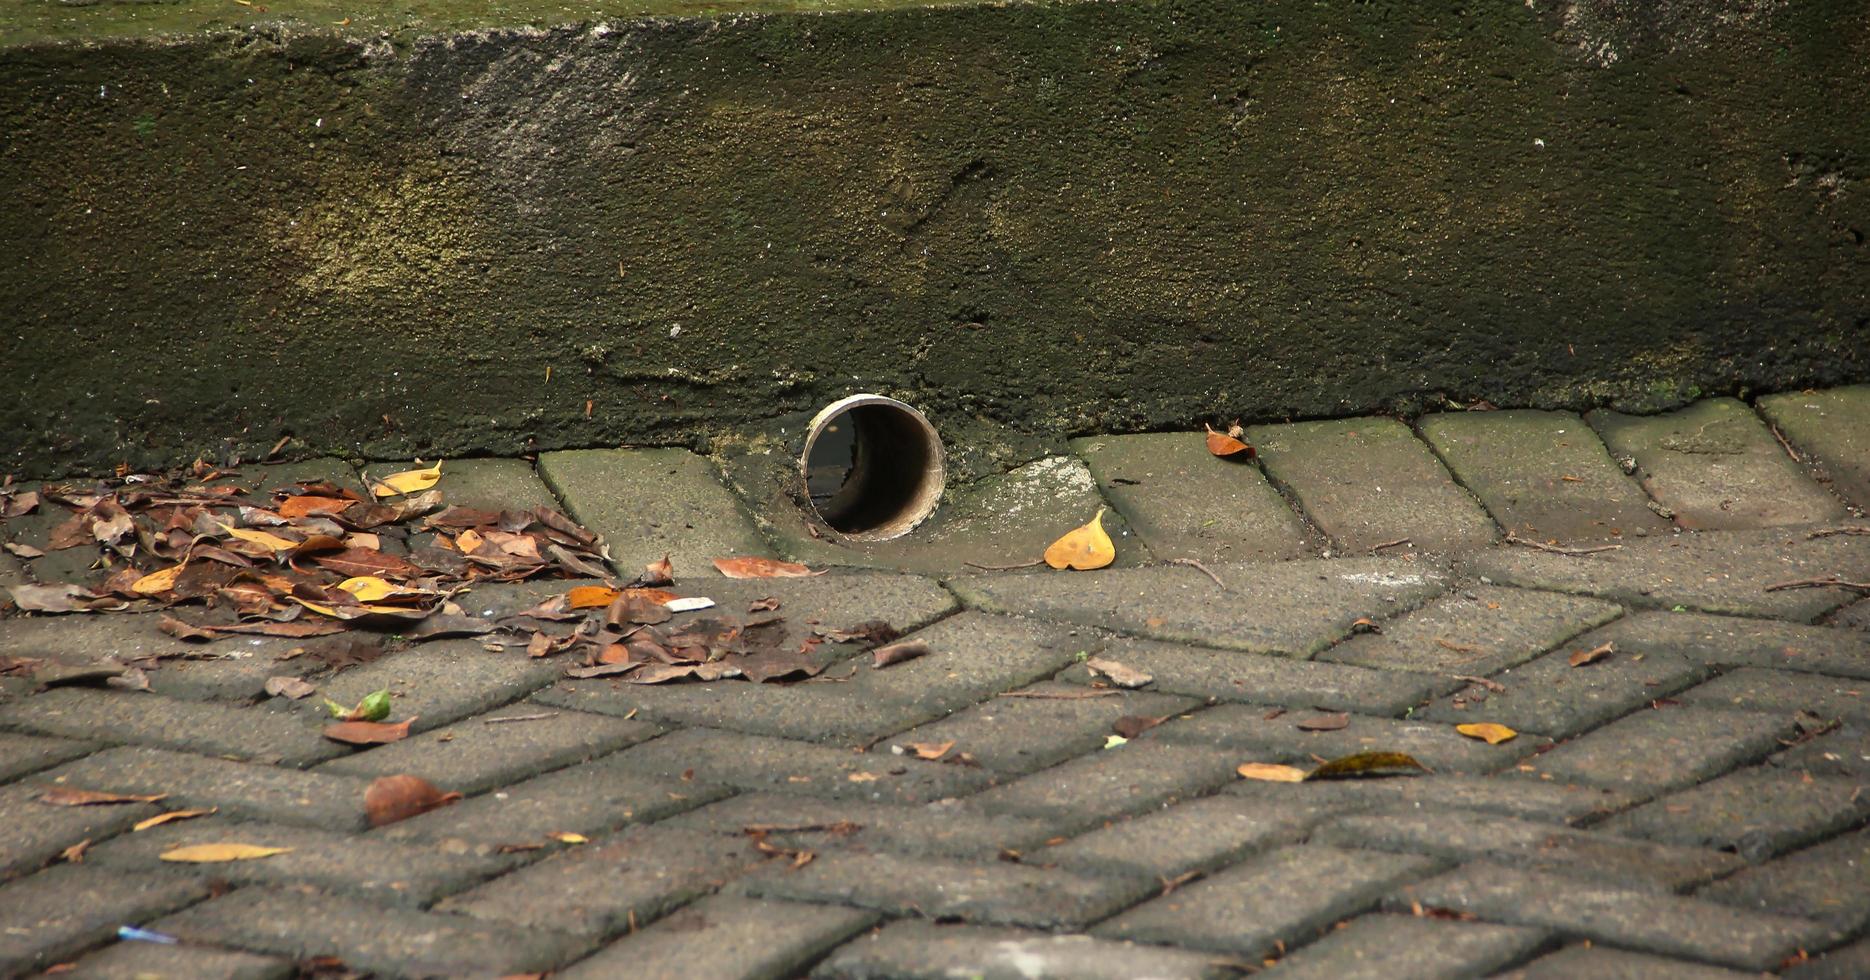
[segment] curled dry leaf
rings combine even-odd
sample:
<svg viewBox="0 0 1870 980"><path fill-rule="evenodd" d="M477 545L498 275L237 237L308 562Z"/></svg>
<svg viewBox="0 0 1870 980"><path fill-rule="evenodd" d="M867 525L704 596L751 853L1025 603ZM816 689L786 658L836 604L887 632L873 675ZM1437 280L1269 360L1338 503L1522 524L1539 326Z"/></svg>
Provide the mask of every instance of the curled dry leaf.
<svg viewBox="0 0 1870 980"><path fill-rule="evenodd" d="M98 598L91 591L81 586L69 583L44 584L21 584L7 587L16 607L22 611L56 613L79 613L96 611L93 601Z"/></svg>
<svg viewBox="0 0 1870 980"><path fill-rule="evenodd" d="M748 613L767 611L777 611L780 607L780 599L768 596L757 599L750 603Z"/></svg>
<svg viewBox="0 0 1870 980"><path fill-rule="evenodd" d="M401 774L381 777L373 781L366 790L364 801L365 811L371 826L380 827L406 819L452 803L463 798L459 792L444 792L427 781L412 775Z"/></svg>
<svg viewBox="0 0 1870 980"><path fill-rule="evenodd" d="M131 584L131 591L143 595L153 595L174 590L177 578L186 566L177 565L151 573L140 578Z"/></svg>
<svg viewBox="0 0 1870 980"><path fill-rule="evenodd" d="M568 609L577 610L607 607L611 603L622 596L622 591L602 586L579 586L571 589L565 596Z"/></svg>
<svg viewBox="0 0 1870 980"><path fill-rule="evenodd" d="M219 523L218 526L235 539L275 552L288 551L298 547L302 542L260 531L237 527L224 523Z"/></svg>
<svg viewBox="0 0 1870 980"><path fill-rule="evenodd" d="M931 742L907 743L906 747L914 757L924 760L939 760L951 750L957 743L953 740L941 742Z"/></svg>
<svg viewBox="0 0 1870 980"><path fill-rule="evenodd" d="M1398 752L1372 751L1342 757L1328 761L1306 776L1307 780L1322 780L1404 775L1430 771L1410 755Z"/></svg>
<svg viewBox="0 0 1870 980"><path fill-rule="evenodd" d="M438 461L434 466L395 473L371 485L373 495L380 498L409 494L429 489L440 480L442 463Z"/></svg>
<svg viewBox="0 0 1870 980"><path fill-rule="evenodd" d="M1104 677L1117 687L1128 689L1140 688L1153 682L1153 676L1145 672L1114 661L1099 657L1091 657L1085 661L1085 666L1095 675Z"/></svg>
<svg viewBox="0 0 1870 980"><path fill-rule="evenodd" d="M1113 730L1119 735L1127 739L1134 739L1142 733L1167 721L1171 716L1154 716L1126 715L1117 719L1113 724Z"/></svg>
<svg viewBox="0 0 1870 980"><path fill-rule="evenodd" d="M1318 714L1295 723L1295 727L1300 730L1317 732L1342 730L1348 726L1349 720L1348 713L1339 712Z"/></svg>
<svg viewBox="0 0 1870 980"><path fill-rule="evenodd" d="M1100 508L1091 521L1065 534L1051 544L1044 552L1042 560L1053 569L1091 570L1106 567L1114 561L1116 554L1113 542L1102 527L1101 520L1104 509Z"/></svg>
<svg viewBox="0 0 1870 980"><path fill-rule="evenodd" d="M1255 450L1236 435L1230 434L1238 429L1237 425L1227 433L1218 432L1206 426L1206 443L1208 451L1214 456L1223 458L1236 457L1249 460L1255 456Z"/></svg>
<svg viewBox="0 0 1870 980"><path fill-rule="evenodd" d="M152 803L166 798L168 793L147 795L121 794L64 787L47 787L38 798L40 802L52 805L65 806L109 805L139 803Z"/></svg>
<svg viewBox="0 0 1870 980"><path fill-rule="evenodd" d="M359 721L338 722L327 726L322 733L325 738L351 745L364 745L385 744L402 740L409 735L410 727L417 718L413 716L403 721L394 723Z"/></svg>
<svg viewBox="0 0 1870 980"><path fill-rule="evenodd" d="M284 697L294 700L302 699L316 692L315 686L299 678L290 676L275 676L267 679L263 687L266 694L273 697Z"/></svg>
<svg viewBox="0 0 1870 980"><path fill-rule="evenodd" d="M1302 782L1306 777L1306 772L1295 767L1278 764L1251 762L1239 765L1236 771L1243 778L1262 781L1281 782Z"/></svg>
<svg viewBox="0 0 1870 980"><path fill-rule="evenodd" d="M1509 727L1495 723L1472 723L1456 725L1457 732L1466 737L1482 740L1491 745L1496 745L1516 738L1518 733Z"/></svg>
<svg viewBox="0 0 1870 980"><path fill-rule="evenodd" d="M171 822L211 815L219 811L217 807L211 807L202 809L189 809L169 811L142 820L133 825L132 832L139 832Z"/></svg>
<svg viewBox="0 0 1870 980"><path fill-rule="evenodd" d="M223 863L235 861L259 859L290 852L291 847L275 847L237 843L211 843L179 847L160 853L159 860L183 863Z"/></svg>
<svg viewBox="0 0 1870 980"><path fill-rule="evenodd" d="M642 585L653 587L673 584L673 569L669 555L665 554L661 560L647 564L641 581Z"/></svg>
<svg viewBox="0 0 1870 980"><path fill-rule="evenodd" d="M1606 642L1596 647L1586 650L1576 651L1569 656L1568 663L1574 668L1596 663L1608 658L1614 651L1614 643Z"/></svg>
<svg viewBox="0 0 1870 980"><path fill-rule="evenodd" d="M713 558L712 563L725 577L741 579L764 578L803 577L822 575L824 571L815 572L801 564L756 557Z"/></svg>
<svg viewBox="0 0 1870 980"><path fill-rule="evenodd" d="M60 852L59 859L71 863L82 863L85 855L93 841L88 838L66 848Z"/></svg>
<svg viewBox="0 0 1870 980"><path fill-rule="evenodd" d="M923 640L906 640L879 647L872 651L873 668L885 668L906 662L926 655L932 652L930 646Z"/></svg>

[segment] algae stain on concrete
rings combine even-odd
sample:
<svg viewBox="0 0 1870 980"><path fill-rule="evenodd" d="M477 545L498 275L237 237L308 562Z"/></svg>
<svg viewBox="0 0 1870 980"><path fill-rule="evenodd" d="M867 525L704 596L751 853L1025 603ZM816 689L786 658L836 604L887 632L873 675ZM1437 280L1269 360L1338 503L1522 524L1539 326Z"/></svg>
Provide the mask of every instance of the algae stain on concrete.
<svg viewBox="0 0 1870 980"><path fill-rule="evenodd" d="M484 249L477 232L474 201L457 182L407 171L385 182L331 183L318 198L302 209L274 214L269 226L276 247L293 258L299 269L292 281L307 294L346 297L443 289L469 273L467 263Z"/></svg>

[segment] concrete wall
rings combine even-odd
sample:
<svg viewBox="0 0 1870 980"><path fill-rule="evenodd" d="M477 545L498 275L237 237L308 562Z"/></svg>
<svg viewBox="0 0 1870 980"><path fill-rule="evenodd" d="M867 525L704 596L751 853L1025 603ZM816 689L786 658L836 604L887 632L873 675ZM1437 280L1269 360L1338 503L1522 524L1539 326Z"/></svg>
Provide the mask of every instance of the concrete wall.
<svg viewBox="0 0 1870 980"><path fill-rule="evenodd" d="M1344 413L1481 398L1503 405L1661 407L1698 393L1870 380L1870 4L1859 0L1638 2L1103 2L636 18L562 26L489 26L489 7L402 2L348 26L279 15L191 1L159 6L30 4L0 14L0 331L0 468L31 474L172 461L295 435L297 448L385 457L689 441L867 389L895 394L956 425L975 418L1048 434Z"/></svg>

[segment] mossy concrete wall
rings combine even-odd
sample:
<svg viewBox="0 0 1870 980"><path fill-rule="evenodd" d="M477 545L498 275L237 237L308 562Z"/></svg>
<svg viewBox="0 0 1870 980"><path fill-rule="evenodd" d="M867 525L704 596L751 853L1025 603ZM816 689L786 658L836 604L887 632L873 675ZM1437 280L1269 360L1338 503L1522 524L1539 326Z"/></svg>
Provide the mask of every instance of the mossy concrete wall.
<svg viewBox="0 0 1870 980"><path fill-rule="evenodd" d="M984 420L1044 434L1337 414L1483 398L1502 405L1656 407L1694 394L1870 380L1870 4L1860 0L1611 2L1186 0L975 5L767 3L760 13L709 12L743 4L374 3L366 17L333 0L77 5L31 0L0 12L0 359L0 468L28 474L173 461L236 447L250 455L290 433L299 449L389 457L697 440L867 389L900 396L954 427Z"/></svg>

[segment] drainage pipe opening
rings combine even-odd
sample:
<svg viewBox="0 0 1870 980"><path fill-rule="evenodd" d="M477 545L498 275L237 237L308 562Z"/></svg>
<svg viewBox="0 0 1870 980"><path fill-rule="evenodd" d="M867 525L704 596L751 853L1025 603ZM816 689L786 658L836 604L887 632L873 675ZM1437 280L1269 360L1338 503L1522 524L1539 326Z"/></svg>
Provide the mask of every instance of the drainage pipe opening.
<svg viewBox="0 0 1870 980"><path fill-rule="evenodd" d="M800 461L811 509L826 525L848 537L860 540L885 540L906 534L934 512L946 482L943 450L937 432L922 414L900 401L873 394L859 394L829 404L812 419Z"/></svg>

